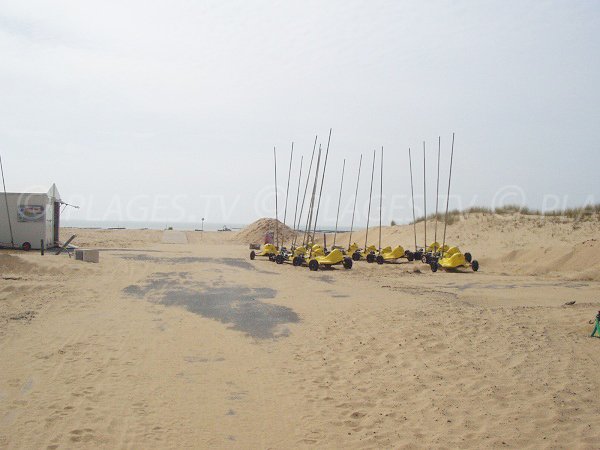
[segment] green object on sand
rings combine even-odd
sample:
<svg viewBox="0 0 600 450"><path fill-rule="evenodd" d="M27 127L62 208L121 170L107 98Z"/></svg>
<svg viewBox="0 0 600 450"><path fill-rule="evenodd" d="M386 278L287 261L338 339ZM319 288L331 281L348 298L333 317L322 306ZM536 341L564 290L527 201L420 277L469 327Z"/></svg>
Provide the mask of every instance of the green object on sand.
<svg viewBox="0 0 600 450"><path fill-rule="evenodd" d="M591 337L594 337L597 333L599 338L600 336L600 311L599 311L596 317L596 320L593 332L592 331Z"/></svg>

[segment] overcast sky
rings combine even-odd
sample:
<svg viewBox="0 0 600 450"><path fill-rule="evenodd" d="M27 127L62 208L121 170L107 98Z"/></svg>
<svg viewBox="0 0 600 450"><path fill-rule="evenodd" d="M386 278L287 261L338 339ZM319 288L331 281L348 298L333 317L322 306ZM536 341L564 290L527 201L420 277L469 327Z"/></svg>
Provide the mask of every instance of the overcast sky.
<svg viewBox="0 0 600 450"><path fill-rule="evenodd" d="M442 139L442 184L445 191L452 132L456 132L451 208L522 201L533 207L559 207L600 200L600 88L600 1L302 1L34 1L0 2L0 147L9 191L45 190L55 181L66 202L80 204L81 210L69 212L71 219L196 221L204 216L210 223L246 223L264 215L273 215L273 146L278 147L280 206L283 210L291 141L296 149L287 219L292 216L300 155L304 155L305 173L315 136L326 147L329 128L333 128L321 214L323 224L334 223L343 157L347 159L341 222L349 224L359 155L364 154L359 196L359 223L365 223L373 149L384 147L384 222L411 218L408 148L412 146L419 210L422 205L422 145L426 140L428 208L435 207L437 137ZM377 206L372 207L372 220L378 220ZM376 171L375 193L380 190Z"/></svg>

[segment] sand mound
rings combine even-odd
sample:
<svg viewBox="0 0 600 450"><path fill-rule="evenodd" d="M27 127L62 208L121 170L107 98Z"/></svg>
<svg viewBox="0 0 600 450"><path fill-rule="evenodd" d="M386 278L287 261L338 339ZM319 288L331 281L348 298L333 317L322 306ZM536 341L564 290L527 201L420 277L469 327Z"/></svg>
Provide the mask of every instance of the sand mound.
<svg viewBox="0 0 600 450"><path fill-rule="evenodd" d="M3 274L14 274L18 273L31 272L37 270L37 266L28 262L17 256L12 255L8 254L0 254L0 267Z"/></svg>
<svg viewBox="0 0 600 450"><path fill-rule="evenodd" d="M237 241L249 244L252 243L264 243L265 235L269 232L275 233L276 228L278 228L280 237L283 237L284 241L290 241L294 234L292 229L281 222L270 218L261 218L246 227L237 233L235 237Z"/></svg>
<svg viewBox="0 0 600 450"><path fill-rule="evenodd" d="M6 253L0 253L0 272L3 277L9 277L29 274L44 275L60 275L62 272L60 268L50 267L46 267L28 261L24 258L19 256Z"/></svg>

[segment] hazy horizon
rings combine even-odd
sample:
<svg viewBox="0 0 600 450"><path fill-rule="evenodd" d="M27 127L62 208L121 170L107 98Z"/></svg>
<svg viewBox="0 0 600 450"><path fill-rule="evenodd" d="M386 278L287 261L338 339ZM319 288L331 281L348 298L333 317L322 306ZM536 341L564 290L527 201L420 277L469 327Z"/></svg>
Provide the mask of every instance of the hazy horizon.
<svg viewBox="0 0 600 450"><path fill-rule="evenodd" d="M238 1L154 4L139 1L82 3L29 1L4 4L0 17L1 78L0 147L8 191L45 191L55 182L64 200L82 208L65 210L64 220L120 220L198 223L202 216L210 223L243 224L274 214L273 147L277 147L280 220L283 216L291 142L295 146L286 222L293 218L300 156L304 155L304 178L315 136L325 149L329 128L333 129L318 226L334 226L343 158L347 159L339 224L350 225L359 155L364 154L355 226L365 226L373 150L384 148L383 224L412 220L407 148L412 147L417 216L423 212L423 140L427 147L427 213L435 211L437 140L441 135L442 160L440 191L445 197L452 132L456 138L450 209L518 203L537 209L556 209L600 201L596 170L600 163L599 92L596 81L600 78L600 3L587 1L385 2L368 3L349 1L287 3ZM377 158L370 224L379 223L379 162Z"/></svg>

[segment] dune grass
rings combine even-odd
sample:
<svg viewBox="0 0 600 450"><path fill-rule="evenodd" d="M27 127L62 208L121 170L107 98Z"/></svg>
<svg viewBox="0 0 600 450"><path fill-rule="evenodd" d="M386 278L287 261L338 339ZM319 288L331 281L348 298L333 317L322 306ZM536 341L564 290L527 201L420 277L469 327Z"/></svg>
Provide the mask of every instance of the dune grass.
<svg viewBox="0 0 600 450"><path fill-rule="evenodd" d="M572 219L576 221L596 220L600 220L600 204L596 204L575 208L570 208L559 210L540 211L540 210L518 205L505 205L494 209L480 206L474 206L462 211L457 209L448 211L448 226L464 218L467 218L469 214L498 215L521 214L519 215L546 217L560 217ZM434 221L437 215L434 213L427 216L427 221ZM444 221L445 213L438 213L437 216L438 221ZM425 217L422 216L416 219L416 223L424 221ZM414 224L412 220L409 224Z"/></svg>

